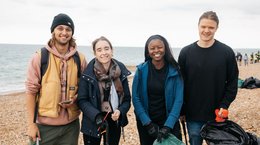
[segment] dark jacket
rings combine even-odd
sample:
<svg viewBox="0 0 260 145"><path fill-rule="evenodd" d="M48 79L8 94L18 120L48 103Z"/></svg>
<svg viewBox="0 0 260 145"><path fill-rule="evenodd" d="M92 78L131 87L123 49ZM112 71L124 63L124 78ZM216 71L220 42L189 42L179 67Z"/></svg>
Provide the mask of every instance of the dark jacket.
<svg viewBox="0 0 260 145"><path fill-rule="evenodd" d="M82 111L83 113L82 126L81 130L84 134L89 135L95 137L100 137L97 130L97 126L95 122L95 118L97 114L101 113L100 91L99 90L98 81L94 73L94 65L95 59L92 59L85 70L84 71L80 79L79 85L78 96L78 105ZM124 92L124 97L122 102L119 106L118 110L121 112L120 117L118 122L120 126L124 127L128 124L127 113L130 107L131 97L129 89L128 81L127 76L131 74L129 70L128 71L124 64L116 60L115 59L116 62L119 66L121 70L120 80L121 80Z"/></svg>

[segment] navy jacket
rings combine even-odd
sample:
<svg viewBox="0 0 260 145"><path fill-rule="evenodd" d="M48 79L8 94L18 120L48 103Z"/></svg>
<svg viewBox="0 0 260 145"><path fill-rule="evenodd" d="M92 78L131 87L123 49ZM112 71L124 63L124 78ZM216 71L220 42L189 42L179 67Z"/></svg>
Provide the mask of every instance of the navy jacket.
<svg viewBox="0 0 260 145"><path fill-rule="evenodd" d="M165 95L166 113L167 117L166 121L163 125L168 127L173 128L176 122L178 121L183 101L183 87L184 85L181 76L176 69L169 65L169 68L165 84ZM148 62L145 62L145 63L138 65L137 68L134 78L132 88L133 103L135 112L136 118L141 121L143 125L144 125L148 124L151 120L149 116L148 109L148 93L147 89L148 67Z"/></svg>
<svg viewBox="0 0 260 145"><path fill-rule="evenodd" d="M94 65L95 59L92 59L85 70L84 71L80 79L78 93L78 105L82 111L83 113L82 125L81 130L84 134L89 135L95 137L100 137L98 133L97 128L95 121L95 116L101 112L100 92L99 90L98 81L94 73ZM121 112L118 124L123 127L127 125L128 123L127 117L127 113L130 107L131 99L128 82L127 76L131 74L127 69L124 64L116 60L115 60L119 66L121 70L120 80L121 80L124 92L124 97L122 102L119 106L118 110Z"/></svg>

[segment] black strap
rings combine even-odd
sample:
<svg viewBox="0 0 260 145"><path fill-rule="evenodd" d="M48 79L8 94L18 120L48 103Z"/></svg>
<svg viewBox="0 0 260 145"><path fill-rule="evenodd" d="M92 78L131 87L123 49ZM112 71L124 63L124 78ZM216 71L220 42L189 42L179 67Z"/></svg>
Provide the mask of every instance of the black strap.
<svg viewBox="0 0 260 145"><path fill-rule="evenodd" d="M81 64L79 54L77 50L76 52L73 56L73 58L77 65L78 71L78 78L80 78L81 74Z"/></svg>
<svg viewBox="0 0 260 145"><path fill-rule="evenodd" d="M41 69L40 67L41 75L41 79L42 81L42 76L45 74L48 64L49 53L47 49L44 47L42 48L41 49ZM37 116L38 114L39 102L38 98L39 96L39 92L38 92L35 97L35 100L36 104L35 102L34 115L33 122L36 123ZM41 81L40 82L41 84Z"/></svg>
<svg viewBox="0 0 260 145"><path fill-rule="evenodd" d="M41 47L41 69L40 67L41 75L41 80L45 73L47 69L49 62L49 51L45 48L47 47L43 47L42 49ZM77 50L76 52L73 56L73 58L76 64L77 64L78 71L77 75L78 73L78 78L80 78L81 74L81 64L79 54ZM36 101L36 103L34 113L34 118L33 122L36 123L36 120L38 112L38 104L39 106L38 101L39 93L37 93L35 97ZM41 81L39 82L41 83Z"/></svg>
<svg viewBox="0 0 260 145"><path fill-rule="evenodd" d="M35 97L35 100L36 104L35 102L34 114L33 123L36 123L37 113L38 115L38 110L39 106L38 108L39 104L38 97L39 97L39 93L37 93Z"/></svg>
<svg viewBox="0 0 260 145"><path fill-rule="evenodd" d="M49 61L49 51L44 47L42 48L41 49L41 77L43 77L47 69ZM81 63L78 51L76 51L76 53L72 56L74 60L77 65L78 71L78 79L81 75Z"/></svg>
<svg viewBox="0 0 260 145"><path fill-rule="evenodd" d="M49 57L49 53L47 49L45 47L41 48L41 79L45 73L48 66L49 60L48 62Z"/></svg>

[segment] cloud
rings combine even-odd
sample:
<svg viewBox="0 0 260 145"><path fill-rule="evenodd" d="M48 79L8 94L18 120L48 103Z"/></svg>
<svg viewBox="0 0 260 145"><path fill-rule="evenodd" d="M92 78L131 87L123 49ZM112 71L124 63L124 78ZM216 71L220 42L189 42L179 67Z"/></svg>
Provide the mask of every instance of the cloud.
<svg viewBox="0 0 260 145"><path fill-rule="evenodd" d="M50 36L50 26L54 16L61 12L66 13L71 16L75 24L75 36L79 45L90 45L95 38L102 35L108 37L112 41L114 45L127 46L143 46L147 38L153 34L160 34L165 36L173 46L181 47L190 43L198 39L197 24L199 16L205 11L210 10L216 11L220 19L220 28L216 34L216 38L221 40L234 47L259 47L258 38L260 30L260 2L257 0L250 0L250 2L242 0L222 0L214 1L202 0L198 1L190 0L183 1L175 0L131 0L126 1L118 0L112 0L108 1L104 0L79 0L75 1L67 0L4 0L0 6L0 15L1 19L0 28L1 33L0 38L0 43L26 43L41 44L46 42Z"/></svg>

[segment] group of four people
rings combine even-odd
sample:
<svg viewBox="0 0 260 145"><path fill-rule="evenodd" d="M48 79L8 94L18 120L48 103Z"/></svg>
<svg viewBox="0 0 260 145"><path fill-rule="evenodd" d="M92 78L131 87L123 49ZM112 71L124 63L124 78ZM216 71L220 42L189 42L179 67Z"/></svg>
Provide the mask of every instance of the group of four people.
<svg viewBox="0 0 260 145"><path fill-rule="evenodd" d="M113 47L110 41L103 36L93 41L92 46L95 57L88 63L83 55L76 50L76 43L73 37L74 29L74 24L71 18L65 14L58 14L53 20L51 27L52 37L43 49L47 49L48 57L47 66L45 63L45 70L42 69L43 65L41 57L47 57L40 50L35 53L29 64L26 83L27 97L28 123L28 135L32 143L39 139L41 145L77 145L80 125L79 120L80 110L83 114L81 128L85 145L100 145L102 136L103 136L103 142L110 145L118 145L123 127L128 124L127 113L129 111L131 103L131 95L127 78L131 73L123 63L113 58ZM182 49L179 56L178 63L173 57L170 46L166 39L160 35L154 35L148 38L145 44L144 54L145 58L144 62L137 66L132 85L132 101L134 108L134 112L136 116L137 128L141 145L152 145L156 139L160 141L167 137L171 133L181 140L182 137L180 128L179 119L185 120L187 123L190 145L202 145L202 139L199 134L201 126L208 121L215 119L215 109L219 109L217 116L222 118L222 111L227 109L231 103L235 98L237 91L238 70L234 54L231 48L215 39L214 35L218 28L219 19L214 11L209 11L202 14L199 20L198 26L200 39ZM76 55L80 61L75 60Z"/></svg>

